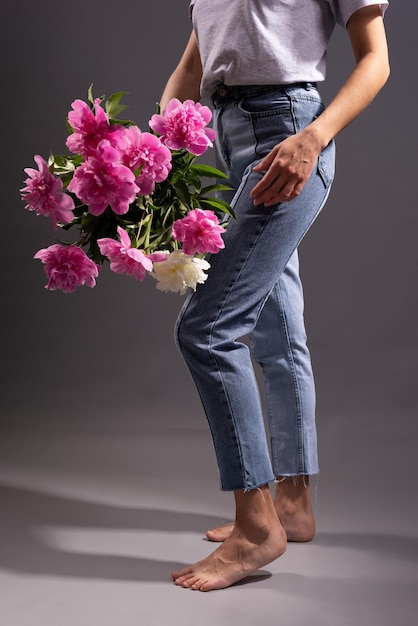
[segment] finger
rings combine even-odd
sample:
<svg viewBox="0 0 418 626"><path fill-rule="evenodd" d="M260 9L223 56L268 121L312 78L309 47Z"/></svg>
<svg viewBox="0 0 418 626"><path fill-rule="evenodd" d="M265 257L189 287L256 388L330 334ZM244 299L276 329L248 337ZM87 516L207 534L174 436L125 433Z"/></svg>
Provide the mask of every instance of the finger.
<svg viewBox="0 0 418 626"><path fill-rule="evenodd" d="M295 184L295 182L289 181L282 188L275 191L272 188L260 195L254 200L254 204L257 205L264 204L264 206L272 206L281 202L287 202L293 199L299 195L303 187L302 183Z"/></svg>
<svg viewBox="0 0 418 626"><path fill-rule="evenodd" d="M272 167L270 169L250 192L250 197L254 199L254 204L259 204L264 203L272 197L275 197L283 191L288 194L293 190L298 181L290 178L285 173L279 174L272 171Z"/></svg>
<svg viewBox="0 0 418 626"><path fill-rule="evenodd" d="M270 189L269 188L274 186L275 191L282 188L285 182L286 181L281 180L281 176L270 167L261 179L253 188L250 193L250 197L254 198L266 191Z"/></svg>

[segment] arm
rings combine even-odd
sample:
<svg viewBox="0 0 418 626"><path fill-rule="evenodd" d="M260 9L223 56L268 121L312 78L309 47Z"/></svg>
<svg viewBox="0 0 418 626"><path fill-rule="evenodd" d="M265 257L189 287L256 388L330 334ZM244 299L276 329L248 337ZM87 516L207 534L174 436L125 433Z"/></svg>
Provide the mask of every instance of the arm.
<svg viewBox="0 0 418 626"><path fill-rule="evenodd" d="M160 101L161 111L165 108L170 99L177 98L182 101L189 99L196 101L200 100L200 84L202 76L202 67L196 37L193 30L187 45L178 65L168 80Z"/></svg>
<svg viewBox="0 0 418 626"><path fill-rule="evenodd" d="M320 116L303 130L278 144L254 169L259 172L265 171L263 178L253 189L251 193L254 203L269 206L281 201L288 201L299 195L304 185L314 168L319 154L338 133L358 116L371 102L383 86L389 75L389 65L386 38L380 8L377 4L357 10L348 21L347 28L355 58L355 67L335 97Z"/></svg>

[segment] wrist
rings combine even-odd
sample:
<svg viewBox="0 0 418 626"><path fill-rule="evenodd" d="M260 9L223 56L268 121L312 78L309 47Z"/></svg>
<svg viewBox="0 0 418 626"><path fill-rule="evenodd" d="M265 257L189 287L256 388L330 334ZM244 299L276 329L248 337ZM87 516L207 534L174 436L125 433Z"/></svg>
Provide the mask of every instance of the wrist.
<svg viewBox="0 0 418 626"><path fill-rule="evenodd" d="M318 154L319 155L322 151L329 143L331 141L332 137L327 134L321 126L317 119L304 129L301 131L305 137L305 138L313 147Z"/></svg>

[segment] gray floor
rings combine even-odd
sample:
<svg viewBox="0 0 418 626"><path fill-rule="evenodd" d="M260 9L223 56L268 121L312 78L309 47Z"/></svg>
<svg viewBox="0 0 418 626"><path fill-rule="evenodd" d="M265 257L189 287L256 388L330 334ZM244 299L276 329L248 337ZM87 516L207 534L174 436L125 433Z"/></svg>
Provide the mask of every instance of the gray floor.
<svg viewBox="0 0 418 626"><path fill-rule="evenodd" d="M156 416L154 427L137 427L134 418L123 421L116 434L110 418L97 424L76 423L70 415L57 426L51 419L19 433L12 428L0 443L1 477L0 622L2 626L147 626L171 624L221 625L348 626L360 624L375 626L416 624L418 605L418 535L416 489L413 479L391 472L369 472L367 447L371 441L364 432L357 442L355 464L344 450L350 443L348 433L326 449L325 466L318 484L316 504L319 531L313 544L291 544L283 557L235 587L206 594L176 588L169 580L170 569L203 557L213 546L203 539L203 529L231 516L231 495L219 493L211 447L205 427L162 428L163 418ZM378 468L389 447L407 457L414 447L406 433L397 443L383 433L374 442L374 466Z"/></svg>

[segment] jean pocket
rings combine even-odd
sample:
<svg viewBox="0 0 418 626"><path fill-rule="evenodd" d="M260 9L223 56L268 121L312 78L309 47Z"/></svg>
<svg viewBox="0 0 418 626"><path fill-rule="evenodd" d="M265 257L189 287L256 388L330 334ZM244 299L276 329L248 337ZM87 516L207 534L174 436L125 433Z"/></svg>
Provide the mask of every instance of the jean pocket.
<svg viewBox="0 0 418 626"><path fill-rule="evenodd" d="M334 140L332 140L321 153L318 158L317 171L322 180L326 189L333 183L335 172L335 144Z"/></svg>
<svg viewBox="0 0 418 626"><path fill-rule="evenodd" d="M269 92L244 98L239 102L238 107L239 111L246 117L260 117L273 115L290 113L291 109L291 105L289 97L284 92Z"/></svg>

